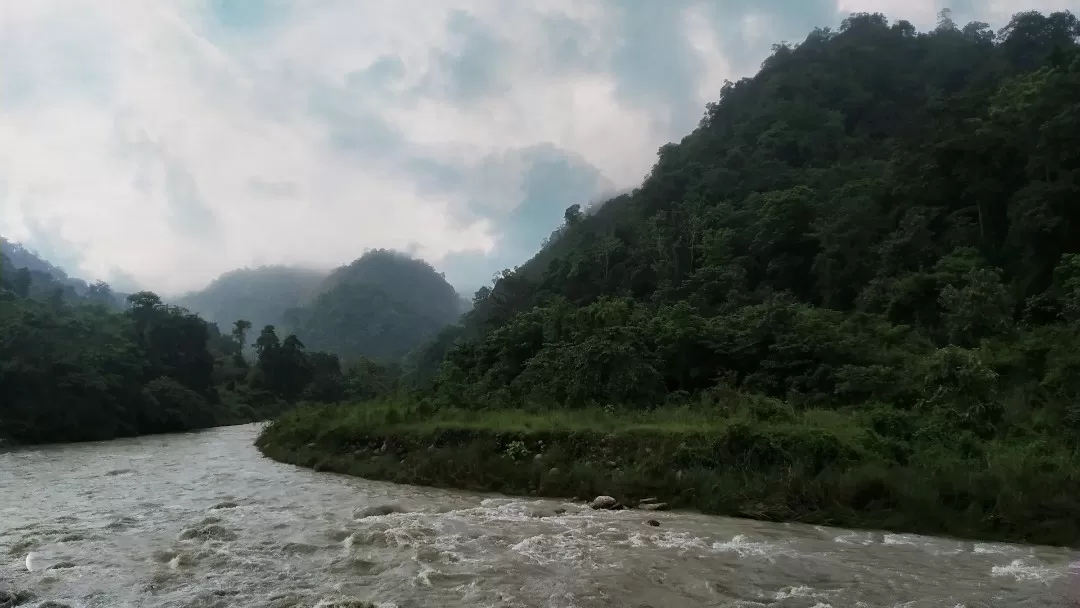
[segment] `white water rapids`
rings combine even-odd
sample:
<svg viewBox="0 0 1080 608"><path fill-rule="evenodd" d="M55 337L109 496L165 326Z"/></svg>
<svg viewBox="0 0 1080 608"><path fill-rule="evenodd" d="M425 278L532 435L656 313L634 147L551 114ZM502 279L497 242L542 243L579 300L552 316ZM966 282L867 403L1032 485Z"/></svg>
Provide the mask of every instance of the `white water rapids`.
<svg viewBox="0 0 1080 608"><path fill-rule="evenodd" d="M957 541L907 535L755 522L685 513L602 512L559 501L487 496L374 482L291 467L264 459L251 444L259 428L249 425L188 434L22 449L0 454L0 608L13 604L18 591L24 606L85 608L170 607L199 608L348 606L347 600L365 600L385 608L455 607L618 608L743 607L810 608L884 607L1031 607L1080 606L1080 564L1070 568L1076 554L1064 549ZM358 518L359 510L376 505L395 505L405 512Z"/></svg>

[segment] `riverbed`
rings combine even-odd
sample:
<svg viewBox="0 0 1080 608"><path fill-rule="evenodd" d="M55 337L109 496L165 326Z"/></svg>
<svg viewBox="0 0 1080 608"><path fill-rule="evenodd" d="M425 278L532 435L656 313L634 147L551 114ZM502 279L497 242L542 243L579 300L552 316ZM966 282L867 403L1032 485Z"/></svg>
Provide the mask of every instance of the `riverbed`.
<svg viewBox="0 0 1080 608"><path fill-rule="evenodd" d="M30 592L29 607L52 601L75 608L174 607L178 608L313 607L362 599L386 608L437 607L635 608L724 607L833 608L860 607L1025 607L1080 606L1080 563L1073 550L977 542L791 524L777 524L682 513L590 510L582 504L484 495L375 482L298 468L264 459L252 445L259 426L247 425L186 434L23 449L0 454L0 590ZM373 506L399 512L365 517Z"/></svg>

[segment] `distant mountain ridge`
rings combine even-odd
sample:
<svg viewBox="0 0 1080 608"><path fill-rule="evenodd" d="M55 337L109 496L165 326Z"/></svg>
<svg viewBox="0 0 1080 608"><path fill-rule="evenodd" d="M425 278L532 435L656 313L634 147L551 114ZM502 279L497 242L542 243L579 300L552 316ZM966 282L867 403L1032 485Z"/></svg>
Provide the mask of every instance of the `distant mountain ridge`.
<svg viewBox="0 0 1080 608"><path fill-rule="evenodd" d="M39 299L60 295L65 301L94 301L113 307L121 307L127 294L116 293L105 281L97 281L90 283L82 279L69 276L65 270L46 260L37 253L19 243L0 236L0 288L13 289L22 281L26 282L27 296ZM26 272L25 276L20 279L20 271Z"/></svg>
<svg viewBox="0 0 1080 608"><path fill-rule="evenodd" d="M353 262L332 271L313 293L310 301L284 312L287 329L301 338L309 348L333 352L346 359L365 357L390 361L398 360L461 317L462 301L455 289L427 262L393 250L378 249L369 251Z"/></svg>
<svg viewBox="0 0 1080 608"><path fill-rule="evenodd" d="M446 325L456 322L471 305L427 262L393 250L378 249L367 252L355 261L330 271L313 270L280 265L238 269L223 274L203 289L174 299L176 303L223 327L229 326L238 319L249 320L256 329L271 325L297 335L309 349L332 352L346 359L365 357L395 361L431 338Z"/></svg>
<svg viewBox="0 0 1080 608"><path fill-rule="evenodd" d="M88 283L80 279L69 277L66 271L41 257L38 253L27 248L20 243L12 241L0 236L0 252L14 269L26 268L32 272L50 275L55 281L70 285L82 293L87 289Z"/></svg>
<svg viewBox="0 0 1080 608"><path fill-rule="evenodd" d="M185 294L175 299L176 303L223 327L230 325L238 319L247 319L258 329L268 325L280 326L284 322L282 313L307 301L315 290L327 277L328 271L308 269L278 265L253 268L241 268L224 273L201 290Z"/></svg>

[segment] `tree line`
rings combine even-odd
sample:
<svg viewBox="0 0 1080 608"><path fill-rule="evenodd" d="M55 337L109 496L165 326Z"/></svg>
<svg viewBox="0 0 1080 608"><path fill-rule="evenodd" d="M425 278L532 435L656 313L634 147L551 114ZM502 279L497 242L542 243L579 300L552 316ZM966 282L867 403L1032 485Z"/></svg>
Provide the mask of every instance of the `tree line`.
<svg viewBox="0 0 1080 608"><path fill-rule="evenodd" d="M307 349L293 334L280 341L273 326L265 326L256 340L254 361L244 356L250 322L238 319L228 334L184 308L165 303L154 292L144 291L126 296L121 306L106 283L94 283L80 295L67 283L54 280L49 273L16 267L0 254L0 442L33 443L102 439L151 433L174 432L270 417L297 400L324 401L366 398L373 390L385 391L394 379L385 368L363 360L343 371L337 356Z"/></svg>

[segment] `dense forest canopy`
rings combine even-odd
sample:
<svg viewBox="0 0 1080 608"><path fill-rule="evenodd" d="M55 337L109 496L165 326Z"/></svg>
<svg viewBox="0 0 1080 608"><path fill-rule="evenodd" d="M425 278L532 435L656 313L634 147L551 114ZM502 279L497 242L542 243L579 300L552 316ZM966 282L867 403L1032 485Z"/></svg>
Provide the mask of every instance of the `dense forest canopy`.
<svg viewBox="0 0 1080 608"><path fill-rule="evenodd" d="M273 415L296 400L329 401L366 398L395 388L396 375L365 361L344 370L336 355L308 350L293 334L280 339L273 325L264 325L254 339L251 321L237 319L224 331L184 308L165 303L155 293L144 291L122 298L122 306L107 284L98 281L79 291L65 274L57 281L34 256L35 270L19 265L29 258L16 256L17 263L0 252L0 444L86 440L191 429L255 420ZM243 354L251 340L256 356L250 359Z"/></svg>
<svg viewBox="0 0 1080 608"><path fill-rule="evenodd" d="M727 83L693 134L660 149L658 161L641 187L584 214L578 205L567 209L564 224L535 258L476 293L474 309L415 356L432 397L442 403L474 408L513 405L650 407L732 387L801 403L894 408L905 415L942 416L943 424L986 435L1018 421L1058 428L1080 425L1077 324L1080 303L1080 24L1072 13L1019 13L998 33L981 22L958 27L945 10L935 31L921 33L905 20L891 24L880 14L853 14L836 30L818 29L797 45L777 45L756 76Z"/></svg>

